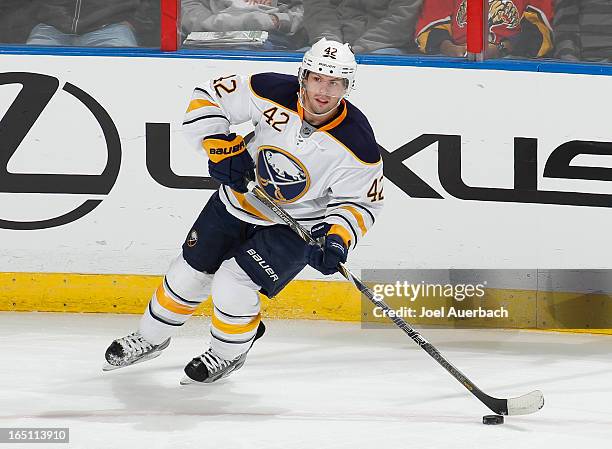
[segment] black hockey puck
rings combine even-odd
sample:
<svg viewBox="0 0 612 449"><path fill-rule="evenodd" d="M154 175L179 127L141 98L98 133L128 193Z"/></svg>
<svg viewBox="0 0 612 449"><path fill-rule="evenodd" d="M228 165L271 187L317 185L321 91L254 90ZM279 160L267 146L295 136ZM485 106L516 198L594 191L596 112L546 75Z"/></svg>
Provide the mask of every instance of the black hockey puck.
<svg viewBox="0 0 612 449"><path fill-rule="evenodd" d="M503 424L504 422L504 417L501 415L486 415L484 416L483 417L483 424L490 425L494 425Z"/></svg>

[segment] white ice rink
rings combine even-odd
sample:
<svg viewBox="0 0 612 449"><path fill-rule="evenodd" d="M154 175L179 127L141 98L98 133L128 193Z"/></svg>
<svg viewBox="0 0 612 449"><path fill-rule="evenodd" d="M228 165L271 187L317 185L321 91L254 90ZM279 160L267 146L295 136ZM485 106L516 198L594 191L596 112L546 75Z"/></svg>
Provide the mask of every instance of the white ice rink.
<svg viewBox="0 0 612 449"><path fill-rule="evenodd" d="M219 385L181 387L179 383L185 363L205 348L209 321L194 317L160 358L132 367L107 373L102 372L103 353L110 341L131 331L138 324L138 316L25 313L0 313L0 427L70 427L70 444L28 445L12 444L8 447L111 448L285 449L506 448L612 448L612 337L523 331L424 329L422 334L484 391L496 397L518 396L537 388L543 390L547 404L533 416L506 417L506 425L484 426L480 418L489 411L422 350L397 329L361 330L358 324L306 321L267 321L268 334L255 345L244 368Z"/></svg>

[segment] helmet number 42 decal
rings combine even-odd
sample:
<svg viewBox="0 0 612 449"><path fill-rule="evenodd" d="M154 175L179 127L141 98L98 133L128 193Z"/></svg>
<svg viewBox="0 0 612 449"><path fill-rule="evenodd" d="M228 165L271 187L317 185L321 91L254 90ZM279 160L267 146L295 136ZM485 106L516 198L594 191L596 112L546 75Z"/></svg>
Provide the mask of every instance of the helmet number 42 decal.
<svg viewBox="0 0 612 449"><path fill-rule="evenodd" d="M337 48L329 47L324 50L324 57L328 57L332 59L336 59L337 50L338 50Z"/></svg>

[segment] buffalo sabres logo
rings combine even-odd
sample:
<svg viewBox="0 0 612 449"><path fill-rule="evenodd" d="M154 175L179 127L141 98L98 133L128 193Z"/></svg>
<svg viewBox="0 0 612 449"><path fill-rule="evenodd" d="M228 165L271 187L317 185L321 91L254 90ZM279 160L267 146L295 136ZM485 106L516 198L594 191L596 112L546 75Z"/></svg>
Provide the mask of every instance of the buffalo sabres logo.
<svg viewBox="0 0 612 449"><path fill-rule="evenodd" d="M307 171L303 164L294 156L282 149L270 146L259 147L257 162L257 175L259 183L267 193L281 203L290 203L295 201L304 195L310 186L310 179Z"/></svg>
<svg viewBox="0 0 612 449"><path fill-rule="evenodd" d="M198 235L195 229L191 231L186 241L187 246L190 247L194 247L197 243L198 239Z"/></svg>

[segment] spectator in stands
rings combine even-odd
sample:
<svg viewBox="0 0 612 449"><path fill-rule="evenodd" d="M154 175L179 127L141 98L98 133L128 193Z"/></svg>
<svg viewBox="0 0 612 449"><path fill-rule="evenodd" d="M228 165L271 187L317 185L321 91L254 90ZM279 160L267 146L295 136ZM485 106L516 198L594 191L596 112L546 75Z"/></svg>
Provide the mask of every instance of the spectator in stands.
<svg viewBox="0 0 612 449"><path fill-rule="evenodd" d="M32 30L26 44L37 45L76 46L127 47L138 46L132 23L133 18L140 5L141 0L35 0L37 6L35 13L38 24Z"/></svg>
<svg viewBox="0 0 612 449"><path fill-rule="evenodd" d="M161 0L140 0L140 5L138 9L130 20L130 24L133 25L134 30L138 43L140 47L159 48L161 43L161 21L160 12Z"/></svg>
<svg viewBox="0 0 612 449"><path fill-rule="evenodd" d="M309 0L305 3L304 24L311 44L324 37L342 42L350 43L355 53L399 54L409 53L412 42L412 37L421 6L423 0Z"/></svg>
<svg viewBox="0 0 612 449"><path fill-rule="evenodd" d="M302 28L303 14L303 0L181 0L181 25L183 34L187 35L193 31L266 31L270 33L264 48L270 50L292 50L302 47L305 42L305 35Z"/></svg>
<svg viewBox="0 0 612 449"><path fill-rule="evenodd" d="M488 31L488 46L485 51L486 58L497 58L509 56L542 57L546 56L552 48L552 31L549 25L552 18L552 0L489 0ZM419 48L423 53L462 57L466 55L467 7L467 0L425 0L422 13L417 24L416 41Z"/></svg>
<svg viewBox="0 0 612 449"><path fill-rule="evenodd" d="M33 0L0 0L0 44L14 44L19 43L24 44L30 31L35 24L32 18L33 8Z"/></svg>
<svg viewBox="0 0 612 449"><path fill-rule="evenodd" d="M569 61L612 62L612 0L557 0L553 28L556 35L555 39L556 43L555 57L561 59Z"/></svg>

